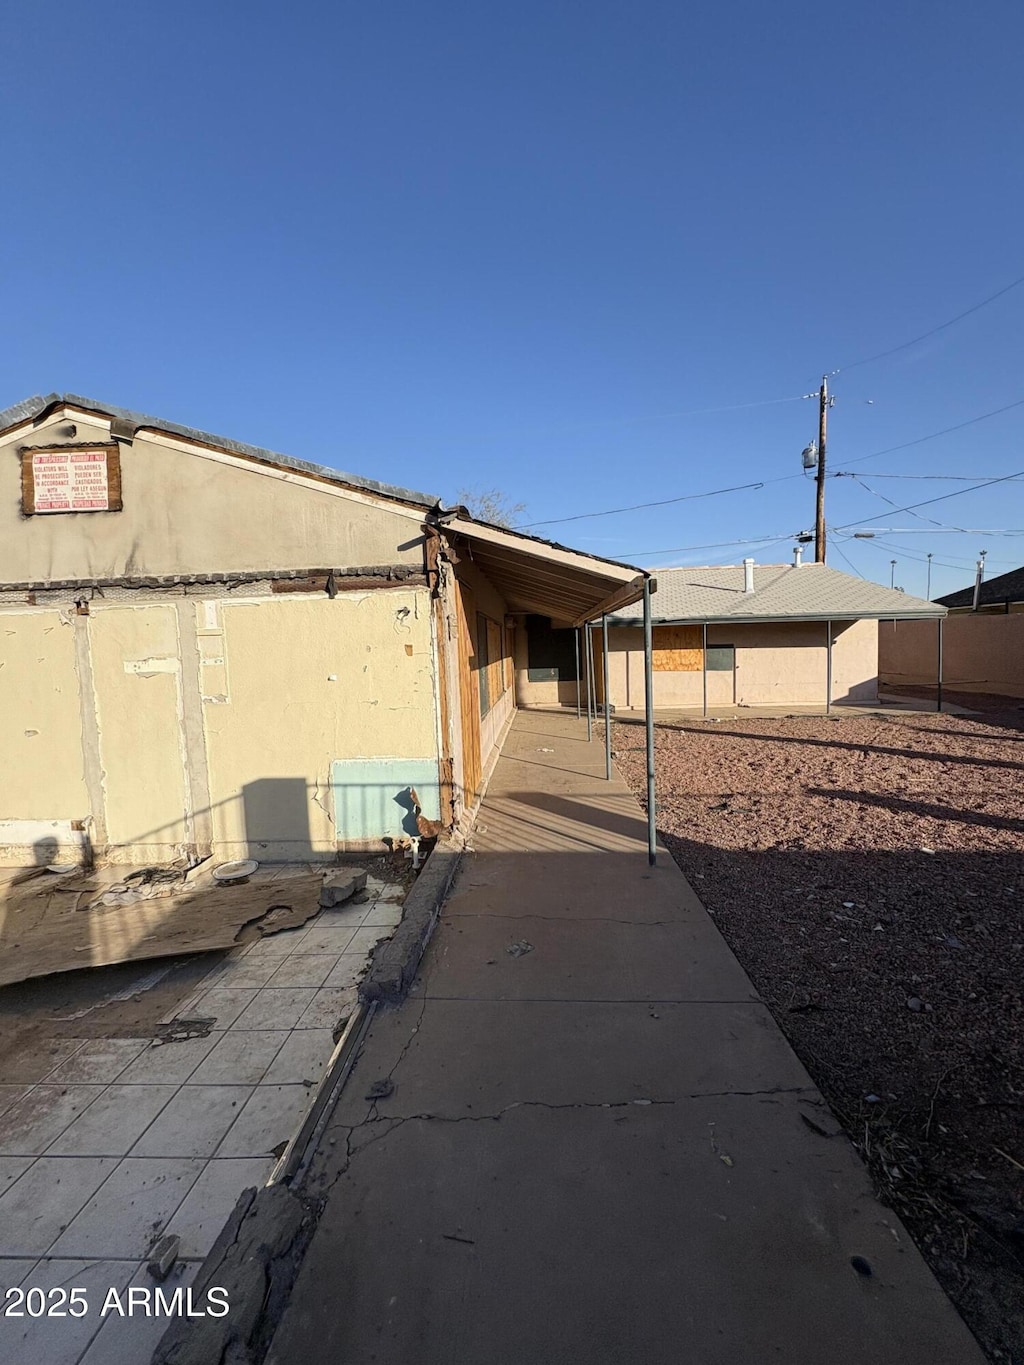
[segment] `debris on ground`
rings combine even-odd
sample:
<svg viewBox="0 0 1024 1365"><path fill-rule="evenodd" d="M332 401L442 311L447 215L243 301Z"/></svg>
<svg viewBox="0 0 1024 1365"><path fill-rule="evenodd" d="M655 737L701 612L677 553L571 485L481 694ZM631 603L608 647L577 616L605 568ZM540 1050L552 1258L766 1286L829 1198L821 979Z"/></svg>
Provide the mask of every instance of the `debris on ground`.
<svg viewBox="0 0 1024 1365"><path fill-rule="evenodd" d="M912 711L871 715L724 720L714 727L686 719L657 724L658 830L867 1164L881 1196L903 1219L938 1278L994 1361L1024 1361L1024 1159L1020 1135L1024 1098L1024 780L1024 712L1016 702L953 695L949 700L976 709L969 716ZM633 723L616 723L619 769L643 804L646 788L643 737ZM740 801L753 813L740 821L731 816Z"/></svg>
<svg viewBox="0 0 1024 1365"><path fill-rule="evenodd" d="M533 951L533 945L524 939L509 946L506 950L508 954L514 958L519 958Z"/></svg>
<svg viewBox="0 0 1024 1365"><path fill-rule="evenodd" d="M385 1077L372 1083L365 1096L366 1101L374 1101L390 1097L395 1092L395 1086L390 1077Z"/></svg>

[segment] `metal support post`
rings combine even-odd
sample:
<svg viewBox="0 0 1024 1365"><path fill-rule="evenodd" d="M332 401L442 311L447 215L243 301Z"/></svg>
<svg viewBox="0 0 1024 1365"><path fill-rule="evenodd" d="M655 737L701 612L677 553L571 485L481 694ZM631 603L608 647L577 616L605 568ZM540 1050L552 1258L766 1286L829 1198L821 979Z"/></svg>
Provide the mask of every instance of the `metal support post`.
<svg viewBox="0 0 1024 1365"><path fill-rule="evenodd" d="M606 780L610 781L612 777L610 712L609 679L609 642L607 614L602 614L603 684L605 735Z"/></svg>
<svg viewBox="0 0 1024 1365"><path fill-rule="evenodd" d="M703 622L702 631L702 684L703 706L703 717L706 718L708 713L707 657L707 624Z"/></svg>
<svg viewBox="0 0 1024 1365"><path fill-rule="evenodd" d="M832 679L832 623L830 619L827 623L826 666L826 687L827 691L826 702L826 714L829 714L831 710L833 686Z"/></svg>
<svg viewBox="0 0 1024 1365"><path fill-rule="evenodd" d="M655 764L653 698L653 636L651 610L650 579L645 577L643 589L645 700L646 754L647 778L648 861L652 867L656 864L656 846L657 840L655 798Z"/></svg>
<svg viewBox="0 0 1024 1365"><path fill-rule="evenodd" d="M941 713L942 705L943 683L943 618L939 617L937 624L937 711Z"/></svg>
<svg viewBox="0 0 1024 1365"><path fill-rule="evenodd" d="M591 639L591 635L589 623L585 623L583 630L583 639L585 646L586 695L587 709L587 734L588 742L592 741L593 733L593 708L592 704L593 686L593 677Z"/></svg>
<svg viewBox="0 0 1024 1365"><path fill-rule="evenodd" d="M576 695L576 712L578 721L581 717L581 693L580 670L580 633L578 627L574 632L575 653Z"/></svg>

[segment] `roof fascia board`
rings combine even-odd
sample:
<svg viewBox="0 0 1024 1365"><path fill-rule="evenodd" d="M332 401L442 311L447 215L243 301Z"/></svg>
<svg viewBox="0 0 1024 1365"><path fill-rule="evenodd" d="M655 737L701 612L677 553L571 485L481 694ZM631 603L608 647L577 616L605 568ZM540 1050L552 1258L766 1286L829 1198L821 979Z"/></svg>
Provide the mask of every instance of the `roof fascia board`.
<svg viewBox="0 0 1024 1365"><path fill-rule="evenodd" d="M639 600L643 594L646 574L641 573L629 583L611 595L591 610L578 617L571 623L575 628L604 615L610 615L615 610ZM656 580L652 580L652 593L656 588Z"/></svg>
<svg viewBox="0 0 1024 1365"><path fill-rule="evenodd" d="M423 507L412 507L396 501L384 494L365 493L353 487L302 473L252 457L223 450L195 441L169 435L160 429L149 427L139 427L136 432L155 444L232 467L248 470L288 483L377 508L384 507L390 512L422 525L425 513Z"/></svg>
<svg viewBox="0 0 1024 1365"><path fill-rule="evenodd" d="M460 519L442 522L441 528L445 533L460 535L469 540L474 540L578 570L593 577L601 577L627 585L633 582L636 575L641 572L637 567L571 550L531 537L485 525Z"/></svg>
<svg viewBox="0 0 1024 1365"><path fill-rule="evenodd" d="M751 616L696 616L652 617L652 625L761 625L779 623L786 623L873 620L943 620L947 613L943 610L932 612L867 612L853 613L845 612L791 615ZM642 621L634 618L609 618L609 626L642 628Z"/></svg>

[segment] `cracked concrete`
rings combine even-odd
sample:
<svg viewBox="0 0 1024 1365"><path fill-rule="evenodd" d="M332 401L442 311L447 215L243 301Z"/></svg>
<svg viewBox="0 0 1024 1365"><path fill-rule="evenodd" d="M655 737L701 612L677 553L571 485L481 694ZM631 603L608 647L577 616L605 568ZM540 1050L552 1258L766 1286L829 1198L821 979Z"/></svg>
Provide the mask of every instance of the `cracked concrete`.
<svg viewBox="0 0 1024 1365"><path fill-rule="evenodd" d="M574 1365L578 1362L717 1365L782 1360L795 1365L981 1365L981 1354L896 1218L875 1199L860 1161L691 890L664 853L655 869L646 866L644 817L620 781L603 781L603 755L572 718L535 713L515 723L483 806L482 822L404 1006L378 1010L314 1157L305 1194L319 1201L320 1219L268 1357L272 1365L379 1359L394 1365ZM526 933L534 951L514 959L504 949ZM369 1088L385 1076L394 1087L387 1096L367 1100ZM536 733L543 729L550 764L536 762Z"/></svg>

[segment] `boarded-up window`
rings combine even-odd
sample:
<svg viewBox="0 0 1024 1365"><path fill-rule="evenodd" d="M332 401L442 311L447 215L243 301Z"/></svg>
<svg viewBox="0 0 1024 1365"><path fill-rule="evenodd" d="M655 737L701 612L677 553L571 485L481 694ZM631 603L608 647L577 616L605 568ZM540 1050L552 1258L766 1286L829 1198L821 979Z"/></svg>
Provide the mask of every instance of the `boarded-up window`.
<svg viewBox="0 0 1024 1365"><path fill-rule="evenodd" d="M502 629L494 620L486 618L488 671L489 676L488 689L493 706L505 691L504 681L504 670L502 660Z"/></svg>
<svg viewBox="0 0 1024 1365"><path fill-rule="evenodd" d="M505 692L506 685L506 673L503 662L503 636L501 626L483 613L476 613L476 657L473 664L478 673L481 716L485 716Z"/></svg>
<svg viewBox="0 0 1024 1365"><path fill-rule="evenodd" d="M656 626L653 631L653 670L658 671L685 672L701 671L703 662L702 655L702 631L700 626Z"/></svg>

